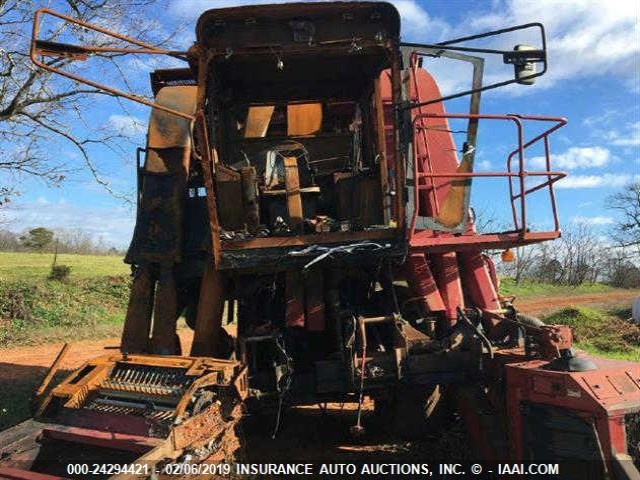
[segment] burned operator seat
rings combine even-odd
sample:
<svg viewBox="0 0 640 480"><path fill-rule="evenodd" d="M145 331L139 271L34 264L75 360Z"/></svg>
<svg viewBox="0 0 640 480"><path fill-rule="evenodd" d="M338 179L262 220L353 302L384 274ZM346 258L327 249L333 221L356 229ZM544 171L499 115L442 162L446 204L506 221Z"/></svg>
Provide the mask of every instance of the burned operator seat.
<svg viewBox="0 0 640 480"><path fill-rule="evenodd" d="M133 265L134 270L131 294L121 341L121 351L131 353L177 354L181 350L176 331L176 322L179 310L176 283L176 266L183 260L185 206L192 148L192 126L190 120L154 108L149 123L146 154L139 194L139 204L134 234L124 262ZM155 101L170 108L189 114L195 113L197 86L166 86L157 93Z"/></svg>

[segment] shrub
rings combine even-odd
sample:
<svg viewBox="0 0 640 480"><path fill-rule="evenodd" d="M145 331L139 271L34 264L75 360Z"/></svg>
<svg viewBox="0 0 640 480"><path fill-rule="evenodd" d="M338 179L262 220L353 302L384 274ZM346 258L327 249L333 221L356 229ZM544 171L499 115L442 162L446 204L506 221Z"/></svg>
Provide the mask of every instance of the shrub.
<svg viewBox="0 0 640 480"><path fill-rule="evenodd" d="M48 278L49 280L66 281L69 276L71 271L71 267L66 265L53 265L50 274Z"/></svg>

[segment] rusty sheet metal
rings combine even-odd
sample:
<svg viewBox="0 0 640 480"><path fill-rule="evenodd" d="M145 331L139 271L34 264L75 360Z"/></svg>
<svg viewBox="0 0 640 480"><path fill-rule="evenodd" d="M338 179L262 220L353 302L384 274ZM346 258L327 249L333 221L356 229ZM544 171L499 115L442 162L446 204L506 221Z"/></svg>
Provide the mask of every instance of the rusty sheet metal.
<svg viewBox="0 0 640 480"><path fill-rule="evenodd" d="M248 111L246 121L244 132L244 138L260 138L265 137L267 131L275 108L273 105L263 105L261 106L251 106Z"/></svg>
<svg viewBox="0 0 640 480"><path fill-rule="evenodd" d="M135 269L131 286L129 301L121 338L121 343L120 348L123 353L146 353L148 345L155 291L154 287L155 280L148 266L141 267Z"/></svg>
<svg viewBox="0 0 640 480"><path fill-rule="evenodd" d="M540 360L511 364L506 366L507 378L510 389L519 389L532 401L551 404L572 409L588 411L607 411L609 415L640 410L640 363L589 357L599 369L583 372L562 372L543 369L548 361Z"/></svg>
<svg viewBox="0 0 640 480"><path fill-rule="evenodd" d="M208 261L206 265L200 288L196 322L191 350L191 356L215 356L217 352L222 324L224 304L223 278L219 271L215 269L214 265Z"/></svg>
<svg viewBox="0 0 640 480"><path fill-rule="evenodd" d="M322 123L322 103L307 103L305 104L289 104L287 107L287 136L313 135L320 131Z"/></svg>
<svg viewBox="0 0 640 480"><path fill-rule="evenodd" d="M191 445L200 440L214 438L216 437L224 430L226 422L222 418L220 405L217 402L211 405L200 414L186 420L180 425L174 428L172 432L173 444L174 449L179 450Z"/></svg>
<svg viewBox="0 0 640 480"><path fill-rule="evenodd" d="M149 126L148 147L153 148L159 148L186 147L190 145L192 122L188 119L176 116L161 110L154 109L151 114ZM158 104L190 115L196 114L197 86L180 86L170 86L160 89L155 99Z"/></svg>
<svg viewBox="0 0 640 480"><path fill-rule="evenodd" d="M181 258L183 249L183 221L187 179L190 165L192 121L161 111L154 110L151 116L140 204L132 241L125 260L127 263L143 264L152 262L165 264L178 262ZM158 102L192 115L196 107L197 86L171 86L160 89L157 98Z"/></svg>

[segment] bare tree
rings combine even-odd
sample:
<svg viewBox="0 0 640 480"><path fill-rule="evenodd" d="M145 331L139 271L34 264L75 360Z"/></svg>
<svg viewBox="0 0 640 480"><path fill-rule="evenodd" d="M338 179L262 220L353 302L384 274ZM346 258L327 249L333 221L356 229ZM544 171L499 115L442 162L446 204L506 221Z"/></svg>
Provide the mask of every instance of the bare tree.
<svg viewBox="0 0 640 480"><path fill-rule="evenodd" d="M593 233L587 225L581 224L565 231L560 241L559 260L562 266L562 274L559 283L576 286L588 282L595 282L603 262L605 248Z"/></svg>
<svg viewBox="0 0 640 480"><path fill-rule="evenodd" d="M617 247L607 249L606 258L603 264L602 273L603 280L607 283L615 287L624 288L636 288L640 287L640 268L631 261L632 255L624 248Z"/></svg>
<svg viewBox="0 0 640 480"><path fill-rule="evenodd" d="M611 234L616 244L622 247L633 247L640 255L640 181L635 181L627 185L620 191L608 197L608 208L617 212L620 216Z"/></svg>
<svg viewBox="0 0 640 480"><path fill-rule="evenodd" d="M65 160L59 148L52 148L53 144L70 146L96 181L111 193L116 194L91 157L92 147L99 145L109 148L120 155L124 154L121 145L123 134L88 120L87 102L104 93L90 87L85 87L34 67L29 58L29 45L34 11L42 4L33 0L0 0L0 148L4 151L0 163L0 198L9 197L15 190L11 184L20 175L34 176L54 185L64 181L70 172L79 168ZM64 13L81 20L113 28L134 38L153 44L167 46L174 40L176 32L166 33L152 16L153 12L163 11L164 2L156 0L61 0L56 4ZM72 37L92 45L111 46L119 44L112 38L61 22L52 21L41 33L48 41L66 41ZM91 72L99 78L116 81L126 89L132 89L136 75L129 68L126 73L118 62L119 55L99 55L106 66ZM49 65L68 68L78 68L71 59L53 58L46 61ZM146 80L146 72L141 71L137 78Z"/></svg>
<svg viewBox="0 0 640 480"><path fill-rule="evenodd" d="M525 279L534 279L533 271L535 270L536 266L537 254L537 245L528 245L528 246L515 247L513 261L509 262L501 262L498 264L498 268L501 274L511 278L517 283L519 283Z"/></svg>

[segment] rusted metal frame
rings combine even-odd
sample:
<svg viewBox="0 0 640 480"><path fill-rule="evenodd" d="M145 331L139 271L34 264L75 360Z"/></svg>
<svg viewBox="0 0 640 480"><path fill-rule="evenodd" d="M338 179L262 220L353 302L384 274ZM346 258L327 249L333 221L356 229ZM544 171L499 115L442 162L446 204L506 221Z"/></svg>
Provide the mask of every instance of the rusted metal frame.
<svg viewBox="0 0 640 480"><path fill-rule="evenodd" d="M400 106L402 101L402 87L399 52L398 45L394 42L387 45L391 55L391 72L392 102L394 106L395 136L396 159L394 167L395 173L394 177L396 197L396 205L397 227L398 231L402 231L406 230L405 204L404 200L405 176L404 166L406 161L406 153L403 149L401 138L400 126L402 123L403 110L397 106Z"/></svg>
<svg viewBox="0 0 640 480"><path fill-rule="evenodd" d="M513 120L516 126L518 141L518 149L519 181L520 193L524 192L525 188L524 165L524 152L523 141L524 137L522 121L520 119L514 118ZM526 206L524 196L520 202L520 221L522 222L521 229L523 235L526 231ZM518 226L516 223L515 227L518 231ZM513 196L511 201L514 201Z"/></svg>
<svg viewBox="0 0 640 480"><path fill-rule="evenodd" d="M93 30L118 39L127 42L143 47L144 51L129 50L125 49L128 53L140 53L166 55L175 56L173 51L159 49L151 45L145 43L88 23L81 21L46 8L41 8L35 12L32 34L30 52L30 58L33 64L42 69L68 78L75 81L88 85L116 96L119 96L178 116L189 120L193 120L194 116L170 108L145 99L145 98L125 92L121 90L115 89L47 64L37 58L38 54L45 55L46 53L39 50L37 46L38 42L37 38L39 33L40 17L47 14L57 17L71 23Z"/></svg>
<svg viewBox="0 0 640 480"><path fill-rule="evenodd" d="M337 243L363 240L386 239L390 239L394 237L394 230L390 229L381 229L361 232L331 232L283 237L266 237L262 238L258 237L253 239L230 242L222 242L223 250L239 250L265 248L278 248L328 243Z"/></svg>
<svg viewBox="0 0 640 480"><path fill-rule="evenodd" d="M97 387L107 378L113 367L113 364L106 363L96 367L76 384L67 384L66 392L64 392L68 397L67 401L63 404L65 408L79 408L85 401L89 393ZM52 394L56 394L58 389L55 389ZM64 393L61 388L59 393Z"/></svg>
<svg viewBox="0 0 640 480"><path fill-rule="evenodd" d="M96 31L123 41L137 45L151 51L166 53L172 53L171 51L160 49L150 44L141 41L118 33L96 25L68 16L47 8L40 8L35 12L34 23L34 34L31 41L36 41L39 28L38 21L41 15L45 15L48 14L52 16L57 17L66 21L83 27L92 30Z"/></svg>
<svg viewBox="0 0 640 480"><path fill-rule="evenodd" d="M552 186L551 176L549 175L547 178L550 198L554 220L554 230L559 231L560 227L555 196L555 192ZM545 135L544 140L546 167L548 172L551 169L550 164L550 153L549 140L548 135Z"/></svg>
<svg viewBox="0 0 640 480"><path fill-rule="evenodd" d="M195 121L201 136L201 147L203 155L201 160L207 194L207 203L208 207L212 246L212 251L215 267L219 264L221 251L220 236L220 229L217 211L216 196L213 181L213 168L214 162L210 143L206 126L206 118L203 110L199 109L196 116L201 121Z"/></svg>
<svg viewBox="0 0 640 480"><path fill-rule="evenodd" d="M511 173L511 163L513 156L517 153L520 155L525 149L537 142L542 138L546 138L552 133L566 124L566 119L559 117L560 118L542 116L510 115L512 117L520 118L525 120L544 121L554 121L558 122L557 124L523 145L519 144L518 148L510 153L507 160L507 170ZM521 187L520 194L516 195L514 193L513 182L511 177L509 177L509 189L514 226L518 229L518 220L516 211L515 200L522 197L521 204L527 203L523 196L526 194L521 181ZM555 230L559 230L559 221L557 217L557 209L555 205L555 198L554 198L552 210L554 215ZM540 184L540 189L547 184L552 192L552 183L567 175L562 171L562 177L552 180L548 177L548 182ZM550 161L548 147L545 151L547 171L550 169ZM523 231L526 230L526 223L523 219ZM531 172L525 175L532 175ZM522 174L522 167L520 170Z"/></svg>
<svg viewBox="0 0 640 480"><path fill-rule="evenodd" d="M524 196L549 186L566 176L566 172L556 172L551 171L547 172L530 172L526 174L530 177L540 176L544 176L548 177L548 181L535 186L525 191ZM518 193L520 194L515 195L514 199L522 198L523 193Z"/></svg>
<svg viewBox="0 0 640 480"><path fill-rule="evenodd" d="M292 46L273 43L274 44L265 44L231 50L231 56L251 56L262 55L272 57L274 56L274 52L286 54L298 54L309 55L310 51L309 46L300 47L297 44ZM323 53L344 52L346 48L350 48L353 42L353 38L346 40L339 40L328 42L322 42L316 43L316 47L320 47ZM371 40L364 39L357 37L356 40L362 42L357 45L361 48L360 53L373 49L387 48L387 45ZM222 50L216 50L214 57L229 57L229 52Z"/></svg>
<svg viewBox="0 0 640 480"><path fill-rule="evenodd" d="M548 175L550 168L550 154L548 146L548 136L566 124L567 120L561 117L533 116L527 115L511 115L512 118L517 118L525 120L540 121L554 121L558 123L524 144L520 143L518 149L510 153L507 160L507 168L510 173L511 169L511 162L514 155L518 152L520 167L520 174L527 175L523 170L523 164L524 150L544 138L545 140L545 161ZM540 184L540 189L547 185L552 193L552 212L554 216L554 221L555 229L559 230L559 223L555 201L555 196L553 193L552 184L567 175L564 171L562 177L556 179L552 181L548 177L548 181ZM521 198L521 203L522 209L524 212L526 202L525 195L527 194L524 187L524 176L520 181L520 194L514 197L511 177L509 179L512 211L515 211L514 199ZM526 230L526 223L524 215L521 218L523 224L521 229ZM514 223L517 229L517 219L514 217Z"/></svg>
<svg viewBox="0 0 640 480"><path fill-rule="evenodd" d="M199 134L200 157L203 172L205 188L207 193L207 205L212 246L212 251L215 269L219 264L221 252L220 227L217 209L217 202L213 178L213 170L217 161L217 150L210 144L209 133L205 111L205 105L207 98L208 79L210 74L209 70L216 52L209 50L203 52L199 52L198 75L197 83L198 85L197 106L195 126Z"/></svg>
<svg viewBox="0 0 640 480"><path fill-rule="evenodd" d="M380 79L378 78L374 80L374 106L376 114L376 120L375 124L377 130L376 141L379 158L379 163L380 183L382 203L383 219L384 224L388 224L391 218L391 211L389 194L387 157L384 124L384 108L381 94Z"/></svg>
<svg viewBox="0 0 640 480"><path fill-rule="evenodd" d="M61 57L76 60L85 60L90 56L95 55L112 54L160 54L160 53L175 57L186 61L186 51L178 51L153 48L135 48L113 47L89 46L69 44L35 39L35 47L37 51L41 56L50 57Z"/></svg>
<svg viewBox="0 0 640 480"><path fill-rule="evenodd" d="M437 178L458 178L481 177L518 177L521 175L517 172L453 172L451 173L436 173L428 175ZM566 176L566 172L562 171L544 171L540 172L526 172L526 176L553 176L554 182ZM431 187L422 185L419 189L423 190ZM546 181L543 186L547 186ZM520 194L515 197L519 198ZM538 188L538 186L532 188Z"/></svg>
<svg viewBox="0 0 640 480"><path fill-rule="evenodd" d="M69 344L65 343L52 364L49 369L35 393L35 401L39 402L40 398L44 393L48 387L59 368L60 364L68 352Z"/></svg>
<svg viewBox="0 0 640 480"><path fill-rule="evenodd" d="M473 65L472 90L463 93L460 95L471 94L469 110L469 115L475 115L479 114L480 102L484 69L484 58L464 54L453 51L444 51L440 49L427 48L428 51L420 51L416 50L411 53L410 60L411 68L415 71L417 63L416 60L419 56L426 56L445 57L470 63ZM479 123L479 119L474 117L469 117L467 128L467 137L466 144L474 149L470 152L463 152L463 156L461 162L465 160L465 157L471 157L470 162L473 166ZM412 107L418 109L419 115L423 113L422 107L434 103L439 100L423 102L419 97L419 91L417 81L414 74L414 80L416 91L418 95L418 103ZM432 177L433 193L432 191L435 210L434 221L439 214L439 203L435 189L435 181ZM422 132L428 156L428 145L426 133ZM430 157L428 157L429 167L431 172L433 171ZM412 228L409 239L415 233ZM458 39L451 42L461 41L466 39ZM469 193L468 189L465 196L468 198ZM443 101L448 98L442 98L438 101ZM418 219L414 211L414 219ZM411 44L403 44L407 47ZM463 223L466 216L463 217ZM422 125L422 129L426 128Z"/></svg>
<svg viewBox="0 0 640 480"><path fill-rule="evenodd" d="M106 375L105 369L110 367L101 362L97 363L93 361L84 364L80 368L73 372L52 390L40 403L34 417L39 417L43 415L53 397L62 398L66 400L63 406L74 408L79 401L86 395L93 385L101 381ZM82 371L89 366L95 367L83 377L75 381L77 377L77 373Z"/></svg>
<svg viewBox="0 0 640 480"><path fill-rule="evenodd" d="M408 239L410 240L413 236L415 231L419 209L420 205L418 179L418 154L417 143L414 136L413 147L413 176L414 210L412 215ZM435 184L435 180L432 180L432 190L434 190L433 185Z"/></svg>
<svg viewBox="0 0 640 480"><path fill-rule="evenodd" d="M68 58L77 57L78 60L85 60L87 55L110 53L150 54L163 54L176 57L186 55L187 51L179 51L151 48L144 48L136 49L132 48L114 47L88 46L79 46L68 44L58 43L39 40L35 40L35 46L38 53L43 56L54 57L61 55L66 57L63 52L58 52L55 50L46 48L47 46L60 47L69 47L78 49L78 53L69 53Z"/></svg>
<svg viewBox="0 0 640 480"><path fill-rule="evenodd" d="M113 432L77 427L54 427L42 429L42 436L49 439L69 442L81 445L89 445L133 452L136 453L144 453L156 447L160 442L158 439L125 433Z"/></svg>
<svg viewBox="0 0 640 480"><path fill-rule="evenodd" d="M545 162L548 171L550 168L550 155L548 145L548 135L562 126L567 122L563 122L546 132L545 132L526 144L525 144L524 148L526 148L532 144L540 140L540 138L544 138L545 142ZM560 178L552 179L548 177L547 182L541 183L534 191L548 185L549 187L552 203L552 213L553 211L555 229L559 231L559 222L557 212L557 208L555 200L555 194L551 185ZM521 197L523 193L522 189L520 194L514 195L510 178L510 193L512 206L512 210L514 207L514 200ZM507 164L509 172L511 168L511 162L514 152L509 155ZM561 178L565 177L567 172L562 172L563 174ZM525 195L532 192L524 192ZM551 175L551 172L546 172L550 175Z"/></svg>
<svg viewBox="0 0 640 480"><path fill-rule="evenodd" d="M451 251L452 247L459 251L462 247L467 247L482 250L487 249L506 248L510 248L515 245L521 245L556 239L559 235L558 231L548 232L527 232L523 234L519 232L514 233L449 236L440 236L436 237L423 235L423 233L431 234L430 230L418 230L413 238L411 242L411 249L416 252L421 251L428 253L438 253Z"/></svg>

